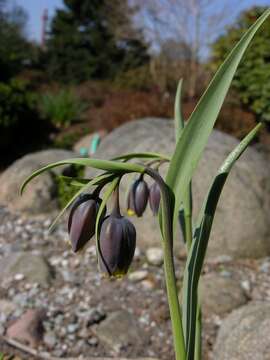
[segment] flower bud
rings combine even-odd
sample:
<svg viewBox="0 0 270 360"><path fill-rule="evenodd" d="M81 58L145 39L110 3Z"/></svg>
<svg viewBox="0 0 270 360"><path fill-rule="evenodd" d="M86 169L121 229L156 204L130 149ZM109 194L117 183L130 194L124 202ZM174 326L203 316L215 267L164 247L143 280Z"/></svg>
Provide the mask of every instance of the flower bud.
<svg viewBox="0 0 270 360"><path fill-rule="evenodd" d="M161 196L160 191L159 185L156 182L152 184L149 191L149 201L150 207L152 211L154 216L157 215L159 208Z"/></svg>
<svg viewBox="0 0 270 360"><path fill-rule="evenodd" d="M95 233L95 226L96 218L99 206L101 200L93 197L91 194L84 194L76 199L72 207L70 213L68 221L68 229L72 247L73 251L76 252L82 248L92 237Z"/></svg>
<svg viewBox="0 0 270 360"><path fill-rule="evenodd" d="M127 208L128 215L132 215L136 214L139 217L141 217L146 208L148 200L149 192L148 186L146 182L141 178L138 178L132 185L128 195Z"/></svg>
<svg viewBox="0 0 270 360"><path fill-rule="evenodd" d="M100 236L99 263L101 271L107 275L112 276L120 276L126 274L132 261L134 255L136 244L136 231L134 226L127 218L113 214L104 219L101 227Z"/></svg>

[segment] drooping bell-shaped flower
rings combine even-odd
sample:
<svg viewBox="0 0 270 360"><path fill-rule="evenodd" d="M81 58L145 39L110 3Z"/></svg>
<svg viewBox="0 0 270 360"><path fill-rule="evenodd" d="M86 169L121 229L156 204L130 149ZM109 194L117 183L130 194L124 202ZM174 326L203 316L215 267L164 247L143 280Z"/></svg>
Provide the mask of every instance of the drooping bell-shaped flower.
<svg viewBox="0 0 270 360"><path fill-rule="evenodd" d="M119 209L118 198L117 203L111 214L105 218L101 226L99 241L99 251L98 253L100 270L108 276L121 276L127 273L134 255L136 244L136 231L134 225L126 218L121 215Z"/></svg>
<svg viewBox="0 0 270 360"><path fill-rule="evenodd" d="M135 181L132 185L129 192L127 200L127 209L128 215L132 215L136 214L139 217L141 217L145 210L147 205L149 193L148 185L147 184L143 179L143 177L141 177Z"/></svg>
<svg viewBox="0 0 270 360"><path fill-rule="evenodd" d="M157 215L159 209L161 196L159 185L155 182L150 186L149 193L149 201L150 207L152 211L154 216Z"/></svg>
<svg viewBox="0 0 270 360"><path fill-rule="evenodd" d="M95 232L95 228L96 218L100 203L100 199L90 194L84 194L76 199L72 207L69 215L68 224L68 229L72 247L73 251L76 252L82 248L93 236Z"/></svg>

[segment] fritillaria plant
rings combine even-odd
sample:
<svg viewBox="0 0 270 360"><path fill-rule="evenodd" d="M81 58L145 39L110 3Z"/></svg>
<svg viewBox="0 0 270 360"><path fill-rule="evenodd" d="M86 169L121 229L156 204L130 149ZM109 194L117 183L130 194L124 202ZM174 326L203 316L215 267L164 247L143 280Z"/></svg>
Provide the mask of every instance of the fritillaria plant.
<svg viewBox="0 0 270 360"><path fill-rule="evenodd" d="M238 145L224 161L207 192L196 222L192 215L192 202L191 185L192 177L212 130L240 60L256 32L270 14L268 9L244 35L232 50L215 75L187 122L184 123L181 112L181 92L182 82L180 81L177 91L175 105L175 135L176 143L174 152L170 157L159 153L144 153L124 154L110 160L104 160L85 158L78 158L56 162L39 169L26 179L22 187L22 192L31 179L46 171L58 166L71 164L100 169L102 173L91 179L67 178L70 184L78 187L78 192L59 214L52 227L67 208L71 207L68 225L72 248L75 252L82 248L95 234L98 261L100 270L108 276L122 276L126 274L132 261L136 245L136 231L134 225L122 215L119 203L119 183L125 174L136 173L137 178L130 188L128 195L128 213L142 216L148 201L154 214L158 214L164 257L164 270L174 343L175 355L176 360L201 360L201 308L198 293L198 286L217 204L224 185L232 167L264 124L260 122ZM184 279L181 291L182 297L181 304L178 296L180 291L177 287L175 273L173 243L177 241L176 230L180 223L188 254L184 274ZM159 164L166 161L170 163L166 177L163 179L157 170ZM108 215L106 203L113 197L113 209ZM154 181L149 189L147 183L147 176Z"/></svg>

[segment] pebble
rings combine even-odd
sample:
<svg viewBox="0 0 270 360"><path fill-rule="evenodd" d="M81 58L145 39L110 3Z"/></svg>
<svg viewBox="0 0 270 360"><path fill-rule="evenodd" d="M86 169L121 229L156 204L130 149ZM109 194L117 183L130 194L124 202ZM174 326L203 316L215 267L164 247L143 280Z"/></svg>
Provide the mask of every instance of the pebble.
<svg viewBox="0 0 270 360"><path fill-rule="evenodd" d="M149 280L144 280L140 283L142 287L146 290L151 290L155 288L155 285L153 281Z"/></svg>
<svg viewBox="0 0 270 360"><path fill-rule="evenodd" d="M67 332L70 334L72 334L76 332L79 328L79 324L75 323L73 324L69 324L67 327Z"/></svg>
<svg viewBox="0 0 270 360"><path fill-rule="evenodd" d="M88 341L87 339L87 343L91 346L97 346L99 341L98 340L97 338L93 337L91 337Z"/></svg>
<svg viewBox="0 0 270 360"><path fill-rule="evenodd" d="M85 317L86 321L87 326L89 326L100 323L100 322L106 318L106 315L102 310L96 309L95 308L90 310L85 314L84 319Z"/></svg>
<svg viewBox="0 0 270 360"><path fill-rule="evenodd" d="M15 273L14 280L19 281L23 280L25 278L24 274L20 273L17 273L16 275Z"/></svg>
<svg viewBox="0 0 270 360"><path fill-rule="evenodd" d="M154 248L155 247L147 249L146 253L146 257L149 264L152 265L157 266L161 266L163 263L163 252L161 248L156 247Z"/></svg>
<svg viewBox="0 0 270 360"><path fill-rule="evenodd" d="M244 280L241 282L241 286L245 291L250 292L251 290L251 285L249 281L248 280Z"/></svg>
<svg viewBox="0 0 270 360"><path fill-rule="evenodd" d="M138 282L144 280L148 275L148 271L144 270L138 270L133 272L128 275L129 280L133 282Z"/></svg>
<svg viewBox="0 0 270 360"><path fill-rule="evenodd" d="M57 339L54 333L52 332L48 332L50 333L46 333L44 337L44 340L43 340L46 345L50 348L54 348L57 342Z"/></svg>

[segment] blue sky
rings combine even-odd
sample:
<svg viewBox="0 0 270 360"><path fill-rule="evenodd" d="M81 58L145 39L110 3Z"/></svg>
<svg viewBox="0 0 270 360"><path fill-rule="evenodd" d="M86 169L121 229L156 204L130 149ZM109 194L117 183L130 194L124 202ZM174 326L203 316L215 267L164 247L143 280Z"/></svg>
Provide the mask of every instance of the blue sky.
<svg viewBox="0 0 270 360"><path fill-rule="evenodd" d="M27 33L30 38L39 41L41 36L41 17L44 10L48 8L49 16L52 17L56 8L62 7L62 0L11 0L24 8L28 12L29 18L27 29ZM270 6L270 0L242 0L242 4L241 8L245 8L254 5L266 5ZM222 2L227 0L218 0ZM239 2L236 3L239 5ZM154 1L156 0L151 0Z"/></svg>

